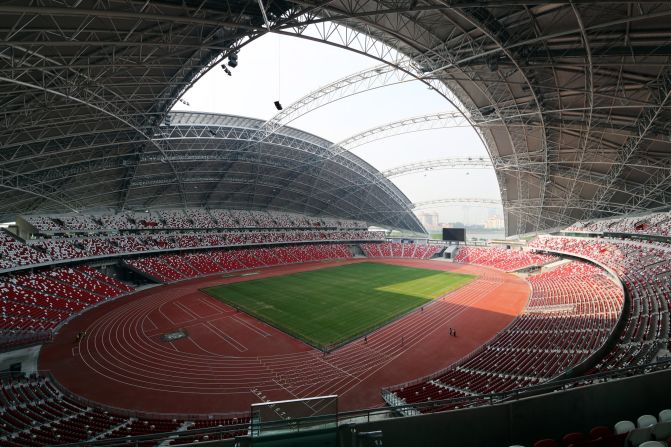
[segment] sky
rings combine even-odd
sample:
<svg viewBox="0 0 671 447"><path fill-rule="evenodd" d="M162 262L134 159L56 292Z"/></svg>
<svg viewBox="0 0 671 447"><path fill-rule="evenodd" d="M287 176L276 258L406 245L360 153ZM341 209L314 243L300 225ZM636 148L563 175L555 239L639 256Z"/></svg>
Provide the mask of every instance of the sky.
<svg viewBox="0 0 671 447"><path fill-rule="evenodd" d="M188 105L178 101L175 110L198 111L239 115L268 120L277 113L272 101L279 100L285 107L312 91L343 77L379 65L378 61L349 51L295 37L268 34L240 49L238 67L231 68L232 76L228 76L221 68L215 67L181 97ZM452 110L452 106L441 96L417 80L365 92L326 105L294 120L288 125L336 142L367 129L404 118ZM414 162L451 157L488 157L487 151L472 128L439 129L395 136L357 147L352 152L379 170L383 170ZM501 199L493 169L444 169L403 175L391 179L413 203L448 198L478 198ZM489 215L502 215L500 207L489 208L454 205L419 210L439 213L442 222L464 222L468 224L482 224Z"/></svg>

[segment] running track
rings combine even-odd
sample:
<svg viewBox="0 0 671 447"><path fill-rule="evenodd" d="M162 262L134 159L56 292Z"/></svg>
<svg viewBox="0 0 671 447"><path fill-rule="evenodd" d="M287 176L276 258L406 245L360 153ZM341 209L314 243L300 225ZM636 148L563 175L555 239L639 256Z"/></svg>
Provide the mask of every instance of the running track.
<svg viewBox="0 0 671 447"><path fill-rule="evenodd" d="M475 274L479 277L460 289L370 334L366 340L357 340L327 355L198 291L202 287L328 267L354 261L304 264L260 270L253 276L213 277L149 289L93 309L69 323L50 344L43 347L40 357L40 368L51 371L57 380L75 394L106 405L144 412L175 413L239 413L247 411L251 403L332 394L339 394L339 409L348 410L382 405L379 388L421 377L444 368L481 345L510 323L522 310L530 294L527 283L513 275L482 267L442 262L398 259L380 262ZM168 343L159 341L160 334L181 328L189 332L187 338ZM84 329L88 335L77 344L74 336ZM449 327L458 329L458 338L449 336Z"/></svg>

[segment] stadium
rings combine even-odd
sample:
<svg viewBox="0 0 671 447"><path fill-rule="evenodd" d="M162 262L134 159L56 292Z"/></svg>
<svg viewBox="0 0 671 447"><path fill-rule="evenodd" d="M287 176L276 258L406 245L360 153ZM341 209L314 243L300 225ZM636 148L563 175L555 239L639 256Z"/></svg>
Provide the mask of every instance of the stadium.
<svg viewBox="0 0 671 447"><path fill-rule="evenodd" d="M0 0L0 307L0 447L83 446L408 446L661 447L671 445L671 201L671 66L671 3L658 1L411 0L407 1L167 0L138 1L48 0ZM278 50L260 53L279 62L281 38L318 46L327 59L291 53L328 74L315 89L304 69L288 63L282 76L302 93L292 102L276 96L262 99L277 110L243 117L231 103L253 103L265 85L228 89L216 111L195 109L196 91L214 75L239 80L257 45L277 37ZM417 215L422 207L451 204L501 206L505 235L477 241L450 227L440 239ZM325 118L324 108L370 91L391 99L369 113L350 106L348 120L377 123L343 138L331 138L293 124L308 114L328 130L343 123ZM412 158L420 149L421 131L466 129L483 149L483 156ZM479 191L478 181L454 185L457 169L490 171L496 198L474 197L456 190ZM441 170L437 195L420 199L400 176ZM414 105L394 88L412 83L439 105L420 115L408 113ZM354 150L373 141L383 149L382 165ZM411 144L400 154L387 149L398 136ZM382 124L375 119L392 109L397 117ZM412 187L430 189L424 173ZM258 73L281 85L279 74ZM441 137L443 144L458 147L462 142ZM356 66L344 54L367 61Z"/></svg>

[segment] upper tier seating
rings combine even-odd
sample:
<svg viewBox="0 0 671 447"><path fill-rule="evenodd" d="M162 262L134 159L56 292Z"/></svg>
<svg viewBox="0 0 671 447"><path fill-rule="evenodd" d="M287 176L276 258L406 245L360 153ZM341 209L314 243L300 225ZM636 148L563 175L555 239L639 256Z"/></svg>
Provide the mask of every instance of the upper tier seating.
<svg viewBox="0 0 671 447"><path fill-rule="evenodd" d="M221 227L218 223L214 216L205 209L200 209L196 208L189 210L188 215L192 222L192 226L195 228L210 229Z"/></svg>
<svg viewBox="0 0 671 447"><path fill-rule="evenodd" d="M586 232L599 233L604 232L653 235L668 237L671 233L671 212L662 212L633 217L622 217L599 220L578 222L565 229L565 231L572 232Z"/></svg>
<svg viewBox="0 0 671 447"><path fill-rule="evenodd" d="M162 282L170 282L192 278L208 274L240 270L292 263L306 262L329 259L343 259L353 257L348 248L341 244L317 244L307 245L229 250L215 250L192 254L159 255L128 260L124 261L135 270Z"/></svg>
<svg viewBox="0 0 671 447"><path fill-rule="evenodd" d="M29 246L44 252L52 259L57 260L74 259L87 256L88 254L66 239L53 239L49 240L31 241Z"/></svg>
<svg viewBox="0 0 671 447"><path fill-rule="evenodd" d="M238 226L237 220L235 218L228 210L210 210L209 213L215 222L216 227L221 228L237 228Z"/></svg>
<svg viewBox="0 0 671 447"><path fill-rule="evenodd" d="M127 212L117 214L105 215L99 216L101 224L100 225L102 229L128 230L135 228L133 213Z"/></svg>
<svg viewBox="0 0 671 447"><path fill-rule="evenodd" d="M99 256L115 254L123 250L121 248L113 243L112 240L104 238L88 238L76 240L76 242L88 256Z"/></svg>
<svg viewBox="0 0 671 447"><path fill-rule="evenodd" d="M626 240L557 237L540 237L528 244L538 249L554 250L586 257L601 263L614 271L623 283L631 299L629 312L625 326L616 346L597 366L595 370L604 370L644 364L650 362L660 349L669 347L669 307L671 303L671 260L671 245L659 242L650 242Z"/></svg>
<svg viewBox="0 0 671 447"><path fill-rule="evenodd" d="M603 345L613 330L623 307L624 298L621 288L610 279L601 269L590 264L574 261L545 272L528 277L532 287L531 297L522 315L473 355L453 365L446 371L413 385L394 388L396 396L407 403L413 403L502 392L544 382L553 378L582 362Z"/></svg>
<svg viewBox="0 0 671 447"><path fill-rule="evenodd" d="M404 243L393 243L388 242L375 244L369 243L361 244L362 251L369 257L400 257L420 259L429 259L441 250L444 246L440 245L435 245Z"/></svg>
<svg viewBox="0 0 671 447"><path fill-rule="evenodd" d="M515 250L498 247L481 247L468 246L460 248L454 259L457 262L468 263L494 267L506 271L511 271L529 267L542 265L559 260L556 256L530 252L530 251Z"/></svg>
<svg viewBox="0 0 671 447"><path fill-rule="evenodd" d="M54 219L58 223L60 223L63 228L69 230L83 231L92 230L99 230L101 225L97 222L90 216L83 214L77 214L75 215L61 215Z"/></svg>
<svg viewBox="0 0 671 447"><path fill-rule="evenodd" d="M6 269L19 266L52 262L52 258L46 254L34 249L27 245L19 241L8 233L0 230L0 269Z"/></svg>
<svg viewBox="0 0 671 447"><path fill-rule="evenodd" d="M63 231L63 225L59 224L54 220L49 217L43 216L24 216L25 220L32 225L39 231L44 232Z"/></svg>
<svg viewBox="0 0 671 447"><path fill-rule="evenodd" d="M111 232L121 230L152 229L177 229L252 228L319 228L366 229L368 225L364 222L340 219L315 217L276 211L220 210L209 210L202 208L190 208L192 209L162 210L143 212L135 212L127 211L117 214L70 214L21 216L24 220L32 225L39 233L66 232Z"/></svg>

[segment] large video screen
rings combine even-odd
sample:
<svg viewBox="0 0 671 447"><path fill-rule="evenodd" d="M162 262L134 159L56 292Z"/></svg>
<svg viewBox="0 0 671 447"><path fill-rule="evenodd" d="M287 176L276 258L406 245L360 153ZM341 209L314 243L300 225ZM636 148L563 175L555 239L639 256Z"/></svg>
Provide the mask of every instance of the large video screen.
<svg viewBox="0 0 671 447"><path fill-rule="evenodd" d="M465 233L465 228L443 228L442 233L442 239L445 241L454 241L465 242L466 238Z"/></svg>

